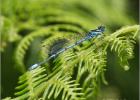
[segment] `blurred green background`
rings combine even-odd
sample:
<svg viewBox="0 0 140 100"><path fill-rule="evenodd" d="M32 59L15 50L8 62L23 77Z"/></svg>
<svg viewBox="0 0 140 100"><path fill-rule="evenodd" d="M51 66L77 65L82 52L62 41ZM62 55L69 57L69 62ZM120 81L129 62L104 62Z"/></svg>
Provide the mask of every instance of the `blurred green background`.
<svg viewBox="0 0 140 100"><path fill-rule="evenodd" d="M32 32L42 27L46 27L56 25L58 24L71 25L82 28L83 30L87 30L92 29L102 24L107 27L106 33L111 33L123 26L138 24L139 16L138 8L139 6L138 0L1 0L0 6L1 10L0 20L1 40L1 70L1 94L2 98L9 96L13 96L15 87L17 83L18 77L23 74L17 70L14 65L14 59L13 61L14 52L18 43L18 41ZM137 40L134 51L134 59L130 60L130 70L125 72L121 66L116 62L117 60L116 55L109 50L107 62L106 80L108 81L109 85L102 84L101 89L99 96L99 100L138 100L139 96L139 55L139 49L138 47L139 45Z"/></svg>

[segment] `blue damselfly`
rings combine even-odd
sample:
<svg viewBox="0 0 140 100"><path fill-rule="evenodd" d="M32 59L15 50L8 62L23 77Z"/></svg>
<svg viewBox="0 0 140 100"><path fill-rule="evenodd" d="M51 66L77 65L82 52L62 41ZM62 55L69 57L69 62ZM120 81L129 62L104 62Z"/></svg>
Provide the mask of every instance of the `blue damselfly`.
<svg viewBox="0 0 140 100"><path fill-rule="evenodd" d="M91 30L87 33L85 37L77 41L73 44L69 46L66 46L66 47L59 50L55 53L53 54L49 57L43 61L39 63L37 63L33 65L28 69L31 70L32 70L43 64L47 62L51 59L55 57L61 53L62 53L71 48L75 47L75 46L80 44L84 41L89 40L92 38L97 37L97 36L102 34L105 30L105 27L103 26L99 26L97 29Z"/></svg>

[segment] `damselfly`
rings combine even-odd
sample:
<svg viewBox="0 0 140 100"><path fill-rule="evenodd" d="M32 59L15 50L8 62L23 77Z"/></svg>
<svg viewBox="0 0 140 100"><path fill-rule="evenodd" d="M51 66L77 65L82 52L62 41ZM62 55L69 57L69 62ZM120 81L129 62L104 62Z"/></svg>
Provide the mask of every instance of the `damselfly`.
<svg viewBox="0 0 140 100"><path fill-rule="evenodd" d="M78 41L77 41L73 44L64 48L60 49L60 50L53 54L49 57L43 61L39 63L37 63L33 65L28 69L31 70L32 70L47 62L51 59L55 57L61 53L62 53L71 48L73 48L77 45L81 44L83 41L90 40L92 38L102 34L105 30L105 27L103 26L99 26L97 29L91 30L88 32L86 36Z"/></svg>

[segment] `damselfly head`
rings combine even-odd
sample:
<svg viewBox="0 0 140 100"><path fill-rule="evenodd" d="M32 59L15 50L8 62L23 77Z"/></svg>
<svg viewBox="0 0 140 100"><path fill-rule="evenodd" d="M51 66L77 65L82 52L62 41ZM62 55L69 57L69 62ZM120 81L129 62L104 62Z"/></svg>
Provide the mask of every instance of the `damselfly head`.
<svg viewBox="0 0 140 100"><path fill-rule="evenodd" d="M102 32L106 31L105 30L105 26L102 25L98 27L98 31L99 30Z"/></svg>

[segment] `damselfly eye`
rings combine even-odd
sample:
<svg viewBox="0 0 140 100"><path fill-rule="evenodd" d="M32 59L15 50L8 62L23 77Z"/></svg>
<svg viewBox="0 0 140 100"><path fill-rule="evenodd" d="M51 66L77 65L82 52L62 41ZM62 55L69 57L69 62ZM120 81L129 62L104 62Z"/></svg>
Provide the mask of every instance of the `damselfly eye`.
<svg viewBox="0 0 140 100"><path fill-rule="evenodd" d="M103 32L105 30L105 26L102 25L97 28Z"/></svg>

